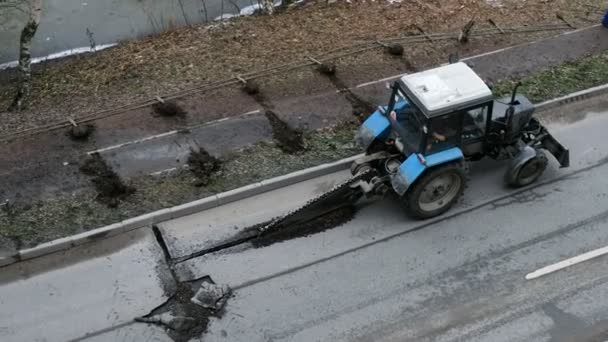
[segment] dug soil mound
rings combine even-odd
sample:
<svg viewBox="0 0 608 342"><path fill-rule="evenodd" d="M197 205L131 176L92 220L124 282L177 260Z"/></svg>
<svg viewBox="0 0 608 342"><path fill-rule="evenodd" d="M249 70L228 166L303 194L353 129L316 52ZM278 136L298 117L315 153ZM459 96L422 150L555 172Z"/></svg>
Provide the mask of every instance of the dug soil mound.
<svg viewBox="0 0 608 342"><path fill-rule="evenodd" d="M301 237L309 236L330 229L337 227L351 220L356 215L356 208L353 206L347 206L326 214L304 223L286 227L276 232L263 236L252 241L252 245L257 248L271 245L275 243Z"/></svg>
<svg viewBox="0 0 608 342"><path fill-rule="evenodd" d="M80 166L80 171L86 175L92 177L91 180L98 194L97 199L101 202L106 204L111 207L116 207L120 200L135 192L135 189L125 184L120 178L103 159L98 153L94 153Z"/></svg>
<svg viewBox="0 0 608 342"><path fill-rule="evenodd" d="M209 321L209 317L213 315L213 311L202 307L191 302L191 298L194 296L195 292L192 287L194 285L187 283L177 283L177 289L170 297L168 301L156 308L149 314L145 316L134 319L139 322L153 324L161 326L166 329L166 332L173 341L178 342L186 342L200 337L206 332Z"/></svg>
<svg viewBox="0 0 608 342"><path fill-rule="evenodd" d="M188 160L189 169L199 180L196 186L205 186L209 184L211 179L211 176L221 168L221 161L217 158L211 155L205 150L202 147L197 150L191 150Z"/></svg>
<svg viewBox="0 0 608 342"><path fill-rule="evenodd" d="M305 144L302 131L290 127L287 123L282 120L271 110L267 110L265 113L266 118L268 119L272 128L273 138L280 149L284 152L289 154L293 154L301 152L305 150Z"/></svg>
<svg viewBox="0 0 608 342"><path fill-rule="evenodd" d="M68 132L68 136L72 139L78 141L83 141L88 139L94 131L96 127L92 124L87 124L85 125L80 125L71 127Z"/></svg>
<svg viewBox="0 0 608 342"><path fill-rule="evenodd" d="M161 102L157 103L152 106L153 111L158 115L164 117L182 117L186 115L186 112L180 105L173 101L166 102Z"/></svg>

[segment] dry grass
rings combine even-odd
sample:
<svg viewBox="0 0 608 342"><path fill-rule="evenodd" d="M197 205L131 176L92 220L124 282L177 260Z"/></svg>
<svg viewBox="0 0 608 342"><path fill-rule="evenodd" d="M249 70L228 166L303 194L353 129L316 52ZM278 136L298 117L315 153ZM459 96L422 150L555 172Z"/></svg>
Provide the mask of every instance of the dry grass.
<svg viewBox="0 0 608 342"><path fill-rule="evenodd" d="M583 20L589 4L600 6L601 0L552 0L504 1L502 7L494 7L481 0L468 0L430 1L414 0L392 5L382 1L369 2L361 1L350 4L340 2L327 6L322 2L287 11L271 17L261 16L239 18L219 26L201 26L180 29L137 41L122 43L117 47L92 55L79 56L34 66L34 95L30 110L20 114L0 113L0 132L6 133L64 119L67 113L74 116L190 87L203 82L217 80L282 63L290 62L338 47L351 45L366 40L395 36L411 30L414 24L432 31L458 30L475 16L480 23L490 18L504 26L559 22L554 13L559 10L575 23ZM9 71L0 77L8 81L0 83L0 108L6 108L13 96L15 77Z"/></svg>

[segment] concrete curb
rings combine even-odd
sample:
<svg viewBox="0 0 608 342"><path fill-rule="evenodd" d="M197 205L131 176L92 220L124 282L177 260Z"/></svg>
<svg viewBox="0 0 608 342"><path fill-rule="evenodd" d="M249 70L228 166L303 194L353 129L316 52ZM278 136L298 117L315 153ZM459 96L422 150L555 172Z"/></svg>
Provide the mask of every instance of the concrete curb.
<svg viewBox="0 0 608 342"><path fill-rule="evenodd" d="M538 112L550 110L558 107L564 105L576 102L593 97L601 95L608 93L608 84L603 85L591 88L554 99L546 101L536 105L536 111Z"/></svg>
<svg viewBox="0 0 608 342"><path fill-rule="evenodd" d="M331 163L324 164L252 184L195 201L149 213L79 234L54 240L29 249L21 250L12 255L0 257L0 267L69 249L87 243L106 238L137 229L151 226L161 222L188 215L254 196L280 188L349 168L353 161L362 155L357 155Z"/></svg>
<svg viewBox="0 0 608 342"><path fill-rule="evenodd" d="M359 158L361 154L331 163L321 165L259 182L178 206L164 209L132 218L110 225L72 236L51 241L29 249L20 250L13 255L0 257L0 267L65 250L90 242L109 237L133 230L157 224L161 222L195 213L230 203L321 176L347 169L355 159ZM540 103L536 107L537 112L546 111L567 104L576 102L596 96L608 93L608 84L573 93L565 96Z"/></svg>

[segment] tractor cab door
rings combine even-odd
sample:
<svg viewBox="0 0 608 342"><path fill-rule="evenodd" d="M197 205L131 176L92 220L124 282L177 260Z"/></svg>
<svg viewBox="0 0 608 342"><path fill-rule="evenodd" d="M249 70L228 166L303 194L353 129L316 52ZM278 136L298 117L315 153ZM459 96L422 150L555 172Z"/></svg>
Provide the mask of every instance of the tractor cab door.
<svg viewBox="0 0 608 342"><path fill-rule="evenodd" d="M462 143L462 132L463 112L453 112L441 116L430 118L428 131L426 137L425 146L423 146L424 154L427 155L443 151L455 147L461 147Z"/></svg>
<svg viewBox="0 0 608 342"><path fill-rule="evenodd" d="M468 157L483 156L484 149L486 141L486 134L489 128L491 122L492 102L489 102L482 105L464 110L462 137L462 148L464 155Z"/></svg>

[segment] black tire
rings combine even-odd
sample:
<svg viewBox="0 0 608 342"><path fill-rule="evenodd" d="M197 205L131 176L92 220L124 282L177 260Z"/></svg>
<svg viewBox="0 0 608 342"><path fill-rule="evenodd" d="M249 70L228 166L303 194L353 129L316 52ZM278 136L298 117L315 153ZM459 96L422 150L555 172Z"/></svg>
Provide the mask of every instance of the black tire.
<svg viewBox="0 0 608 342"><path fill-rule="evenodd" d="M353 162L350 168L351 176L355 176L362 172L364 172L371 168L372 166L368 163L358 164L355 162Z"/></svg>
<svg viewBox="0 0 608 342"><path fill-rule="evenodd" d="M467 182L466 171L461 163L451 163L427 170L408 190L401 199L406 214L415 219L427 219L441 215L447 211L456 203L463 193ZM449 179L451 186L446 190L439 189L435 186L439 181ZM439 196L431 202L426 202L428 196ZM433 187L433 195L428 195L429 187ZM443 194L435 192L444 192Z"/></svg>
<svg viewBox="0 0 608 342"><path fill-rule="evenodd" d="M532 158L519 168L516 175L512 177L508 184L512 187L517 188L523 187L531 184L537 181L539 177L543 174L548 164L548 160L544 152L540 150L536 150L536 156Z"/></svg>

